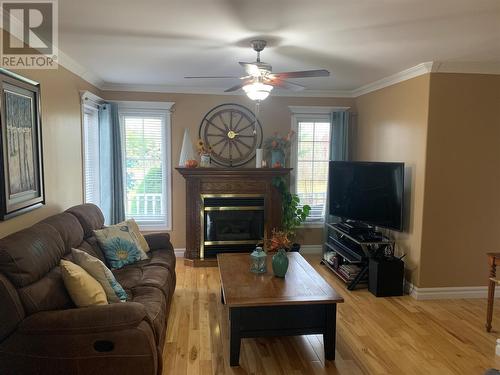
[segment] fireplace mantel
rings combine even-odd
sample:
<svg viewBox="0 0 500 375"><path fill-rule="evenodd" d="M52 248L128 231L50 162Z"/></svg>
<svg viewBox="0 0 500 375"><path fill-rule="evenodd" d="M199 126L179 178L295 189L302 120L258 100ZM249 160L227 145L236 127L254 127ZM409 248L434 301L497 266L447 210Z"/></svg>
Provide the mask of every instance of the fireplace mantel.
<svg viewBox="0 0 500 375"><path fill-rule="evenodd" d="M251 195L258 194L264 196L265 202L265 233L271 233L272 229L281 226L281 195L272 184L273 177L284 177L290 173L291 168L175 168L186 180L186 250L184 256L187 264L197 266L217 265L216 258L204 258L200 253L202 242L202 198L206 194L226 194Z"/></svg>
<svg viewBox="0 0 500 375"><path fill-rule="evenodd" d="M265 177L287 176L293 168L183 168L179 167L175 169L185 177L207 177L211 176L222 177L233 177L237 176L250 177L256 177L260 178Z"/></svg>

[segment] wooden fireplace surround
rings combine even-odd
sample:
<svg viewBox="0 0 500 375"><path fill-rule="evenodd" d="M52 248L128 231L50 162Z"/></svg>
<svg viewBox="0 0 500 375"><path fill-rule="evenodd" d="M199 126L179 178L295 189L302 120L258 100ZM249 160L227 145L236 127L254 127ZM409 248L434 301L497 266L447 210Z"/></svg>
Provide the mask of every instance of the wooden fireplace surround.
<svg viewBox="0 0 500 375"><path fill-rule="evenodd" d="M281 195L272 184L272 178L279 176L287 176L290 172L291 168L175 168L186 180L186 248L184 256L186 264L194 266L217 266L216 258L204 259L200 257L201 239L202 194L256 194L263 195L265 200L265 233L270 234L273 228L281 227Z"/></svg>

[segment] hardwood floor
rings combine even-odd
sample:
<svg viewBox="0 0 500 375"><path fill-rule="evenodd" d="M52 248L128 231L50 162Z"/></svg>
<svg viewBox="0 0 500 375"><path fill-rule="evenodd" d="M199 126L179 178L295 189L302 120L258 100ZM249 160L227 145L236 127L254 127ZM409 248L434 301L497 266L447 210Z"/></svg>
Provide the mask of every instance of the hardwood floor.
<svg viewBox="0 0 500 375"><path fill-rule="evenodd" d="M500 319L494 319L492 332L488 334L484 329L486 299L429 301L415 301L412 297L375 298L366 289L350 292L326 269L319 265L319 256L306 258L345 299L345 303L338 305L337 348L336 361L324 361L322 335L276 338L242 339L240 367L229 367L227 311L220 302L220 281L217 267L201 268L185 267L181 258L177 263L177 284L168 325L166 342L164 350L164 375L255 374L269 375L274 374L370 374L434 374L445 375L468 374L483 374L486 369L492 367L500 368L500 357L495 357L495 341L500 330ZM500 301L496 302L494 317L500 316Z"/></svg>

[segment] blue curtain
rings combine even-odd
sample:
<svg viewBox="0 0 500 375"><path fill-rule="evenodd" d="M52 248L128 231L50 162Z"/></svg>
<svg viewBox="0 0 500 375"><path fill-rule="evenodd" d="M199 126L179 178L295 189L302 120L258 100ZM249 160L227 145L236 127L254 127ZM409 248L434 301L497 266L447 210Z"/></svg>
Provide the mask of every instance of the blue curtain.
<svg viewBox="0 0 500 375"><path fill-rule="evenodd" d="M350 112L346 111L331 112L331 131L330 154L330 160L339 161L348 161L350 156L349 149L350 119L351 119ZM325 213L325 222L330 223L339 221L340 219L329 214L329 194L327 191L327 203ZM325 243L329 231L324 230Z"/></svg>
<svg viewBox="0 0 500 375"><path fill-rule="evenodd" d="M340 111L331 113L331 119L332 129L331 133L330 160L343 161L349 160L349 137L350 115L349 111Z"/></svg>
<svg viewBox="0 0 500 375"><path fill-rule="evenodd" d="M99 146L100 154L100 196L101 206L105 219L105 224L115 224L125 219L123 175L121 137L121 130L119 120L118 109L116 103L106 103L99 108L99 134L100 142Z"/></svg>

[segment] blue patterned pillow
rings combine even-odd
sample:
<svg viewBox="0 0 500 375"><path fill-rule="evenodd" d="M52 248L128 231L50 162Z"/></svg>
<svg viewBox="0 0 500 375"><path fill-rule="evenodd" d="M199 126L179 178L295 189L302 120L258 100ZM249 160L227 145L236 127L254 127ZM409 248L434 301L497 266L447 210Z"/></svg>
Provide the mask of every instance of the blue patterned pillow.
<svg viewBox="0 0 500 375"><path fill-rule="evenodd" d="M148 258L145 252L141 250L131 233L127 225L120 224L115 226L110 226L104 229L94 231L94 233L106 259L106 260L112 269L118 269L141 260L148 259Z"/></svg>

